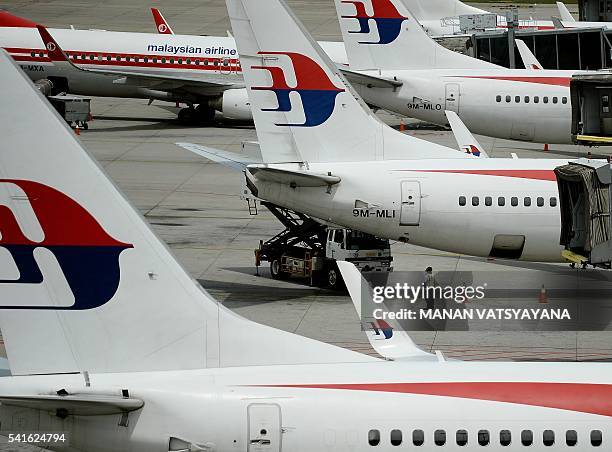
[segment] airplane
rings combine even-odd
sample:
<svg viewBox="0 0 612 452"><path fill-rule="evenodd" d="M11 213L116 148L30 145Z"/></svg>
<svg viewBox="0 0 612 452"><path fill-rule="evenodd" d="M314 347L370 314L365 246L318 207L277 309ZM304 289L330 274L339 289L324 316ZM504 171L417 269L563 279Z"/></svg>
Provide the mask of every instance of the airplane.
<svg viewBox="0 0 612 452"><path fill-rule="evenodd" d="M422 352L407 338L392 345L392 358L379 359L248 321L215 300L189 275L40 94L4 51L0 51L0 126L5 152L0 153L0 216L3 226L0 247L0 323L12 375L0 379L0 421L9 444L93 452L113 451L303 452L317 450L351 451L396 450L400 445L425 451L473 446L495 451L517 450L528 446L582 451L604 450L612 440L612 413L609 402L612 391L612 367L606 363L461 362ZM283 2L228 1L235 32L242 34L253 26L257 35L294 19ZM360 276L353 264L341 262L339 267L354 293ZM268 17L277 19L271 28Z"/></svg>
<svg viewBox="0 0 612 452"><path fill-rule="evenodd" d="M412 12L427 32L432 37L452 36L462 34L459 17L467 15L489 15L494 13L468 5L459 0L402 0L407 8ZM612 29L612 22L599 22L577 21L562 2L556 2L561 19L558 23L564 28L599 28ZM518 30L553 30L557 27L554 20L536 20L531 19L519 19ZM484 30L508 30L508 21L506 16L496 14L496 27Z"/></svg>
<svg viewBox="0 0 612 452"><path fill-rule="evenodd" d="M220 37L118 32L95 30L49 29L50 33L61 46L72 62L82 70L69 72L57 69L42 42L34 22L14 16L4 11L0 11L0 46L8 51L32 80L49 80L53 86L53 93L68 92L79 95L139 98L189 104L178 113L179 121L189 124L212 124L217 110L224 118L246 121L252 120L249 102L244 85L234 40L230 37ZM347 63L343 42L321 42L322 46L328 51L331 58L339 64Z"/></svg>
<svg viewBox="0 0 612 452"><path fill-rule="evenodd" d="M351 80L359 93L369 105L403 115L447 127L446 110L455 111L472 133L499 138L542 143L573 144L571 129L572 115L570 84L572 76L590 72L582 71L534 70L537 61L526 46L521 47L528 69L509 69L448 50L429 37L400 0L371 0L377 10L394 19L377 18L369 19L368 26L360 19L363 0L335 0L338 15L351 71L380 80L379 84Z"/></svg>

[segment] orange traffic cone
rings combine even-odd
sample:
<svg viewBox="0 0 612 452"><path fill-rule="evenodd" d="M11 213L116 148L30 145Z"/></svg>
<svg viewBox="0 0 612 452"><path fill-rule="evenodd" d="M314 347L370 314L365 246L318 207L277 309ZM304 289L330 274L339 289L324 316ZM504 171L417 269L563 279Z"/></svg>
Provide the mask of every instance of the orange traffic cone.
<svg viewBox="0 0 612 452"><path fill-rule="evenodd" d="M540 304L546 304L548 303L548 299L546 289L544 285L543 284L540 292L539 301Z"/></svg>
<svg viewBox="0 0 612 452"><path fill-rule="evenodd" d="M75 128L75 133L76 135L80 135L80 128L78 124L77 124Z"/></svg>
<svg viewBox="0 0 612 452"><path fill-rule="evenodd" d="M404 132L406 129L405 124L403 119L400 120L399 130L400 132Z"/></svg>
<svg viewBox="0 0 612 452"><path fill-rule="evenodd" d="M549 152L549 144L544 144L544 152Z"/></svg>

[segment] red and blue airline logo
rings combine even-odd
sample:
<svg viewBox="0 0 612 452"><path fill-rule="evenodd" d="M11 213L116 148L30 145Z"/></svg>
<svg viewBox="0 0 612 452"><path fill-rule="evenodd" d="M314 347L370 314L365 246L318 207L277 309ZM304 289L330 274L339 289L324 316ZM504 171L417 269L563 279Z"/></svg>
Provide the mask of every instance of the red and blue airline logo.
<svg viewBox="0 0 612 452"><path fill-rule="evenodd" d="M378 338L382 340L387 340L393 338L393 329L386 321L382 320L374 320L376 321L370 322L370 326L375 335L380 337Z"/></svg>
<svg viewBox="0 0 612 452"><path fill-rule="evenodd" d="M44 239L40 242L33 242L25 236L19 226L13 211L6 206L0 204L0 247L5 248L11 255L19 272L19 278L15 280L0 280L0 291L3 284L41 285L44 281L44 276L36 261L34 253L37 248L45 248L54 255L76 300L72 306L2 306L1 309L85 310L100 307L112 299L118 288L120 280L119 256L125 250L134 246L117 241L107 234L94 217L73 199L51 187L33 181L0 179L0 183L8 183L16 185L25 193L44 234Z"/></svg>
<svg viewBox="0 0 612 452"><path fill-rule="evenodd" d="M359 44L381 44L379 45L389 44L395 41L401 33L401 27L404 21L409 19L401 15L391 0L371 0L373 12L371 16L366 12L363 0L342 0L342 4L351 4L355 6L356 10L356 14L352 16L340 16L344 19L357 19L361 29L357 31L351 31L348 33L363 34L371 34L370 20L373 20L378 30L379 41L359 41Z"/></svg>
<svg viewBox="0 0 612 452"><path fill-rule="evenodd" d="M302 54L290 52L259 52L260 55L284 55L289 57L295 73L296 87L289 87L283 69L277 66L252 66L252 69L268 70L272 78L272 86L266 87L252 87L253 90L273 91L276 95L279 107L271 109L262 109L262 111L288 112L292 110L290 92L297 92L301 98L305 119L304 123L277 123L276 126L307 127L316 127L326 122L333 113L337 95L345 90L335 86L323 69L312 59Z"/></svg>

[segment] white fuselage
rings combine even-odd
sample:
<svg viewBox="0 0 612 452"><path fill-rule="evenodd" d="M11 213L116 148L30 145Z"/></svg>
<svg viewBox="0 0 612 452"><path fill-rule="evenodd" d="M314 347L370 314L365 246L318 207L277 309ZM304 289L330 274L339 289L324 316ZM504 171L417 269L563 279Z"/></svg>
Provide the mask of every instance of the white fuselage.
<svg viewBox="0 0 612 452"><path fill-rule="evenodd" d="M554 450L608 450L612 432L612 421L609 399L612 389L612 377L609 364L536 363L380 362L372 363L226 368L189 371L90 375L91 387L85 388L82 375L62 375L1 378L0 391L3 395L45 394L64 389L70 393L118 393L125 388L131 397L142 399L145 404L142 409L129 415L127 428L119 425L120 416L69 417L63 421L51 414L7 407L0 408L5 431L48 431L58 429L68 431L73 449L92 452L115 451L150 452L174 450L169 448L170 438L176 438L194 445L193 450L299 452L326 451L347 452L379 450L464 450L457 443L457 431L467 431L468 450L483 448L478 441L488 437L486 449L494 451L520 451L526 449L521 440L523 432L531 432L533 439L530 449L543 450L544 431L554 431ZM575 431L578 443L574 448L566 446L567 431ZM602 431L601 447L591 446L592 431ZM401 447L391 445L391 430L401 431ZM418 447L413 444L414 431L423 431L424 443ZM501 431L510 431L510 445L501 445ZM440 436L440 430L445 432L445 447L433 444ZM376 430L380 438L376 445L368 443L376 437Z"/></svg>
<svg viewBox="0 0 612 452"><path fill-rule="evenodd" d="M546 143L572 144L571 126L572 118L570 92L570 79L577 71L486 69L388 70L371 74L401 81L403 85L397 89L356 86L358 93L370 104L399 114L444 126L448 124L444 110L454 110L472 133L507 139Z"/></svg>
<svg viewBox="0 0 612 452"><path fill-rule="evenodd" d="M567 160L537 159L434 159L427 160L404 160L349 163L315 163L308 165L311 171L323 174L330 172L342 179L328 194L325 188L300 187L293 189L276 183L257 181L258 196L275 204L302 212L329 222L387 238L445 251L484 257L495 255L494 246L511 246L508 242L523 244L514 257L528 261L561 262L560 229L560 216L554 168L567 164ZM356 201L359 207L368 204L372 208L356 208ZM465 205L461 205L461 197L465 197Z"/></svg>

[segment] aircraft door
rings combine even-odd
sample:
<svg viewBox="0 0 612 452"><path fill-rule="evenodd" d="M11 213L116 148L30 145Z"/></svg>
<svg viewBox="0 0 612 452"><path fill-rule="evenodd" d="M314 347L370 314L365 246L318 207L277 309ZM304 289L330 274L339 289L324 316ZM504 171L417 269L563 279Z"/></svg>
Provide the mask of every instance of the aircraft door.
<svg viewBox="0 0 612 452"><path fill-rule="evenodd" d="M420 222L421 208L421 192L420 183L417 181L401 181L401 202L400 225L405 226L418 226Z"/></svg>
<svg viewBox="0 0 612 452"><path fill-rule="evenodd" d="M452 111L458 114L460 107L460 85L454 83L450 84L446 84L446 86L445 110Z"/></svg>
<svg viewBox="0 0 612 452"><path fill-rule="evenodd" d="M250 404L247 409L248 425L248 441L247 452L280 452L282 444L281 419L281 413L280 406L276 404Z"/></svg>

